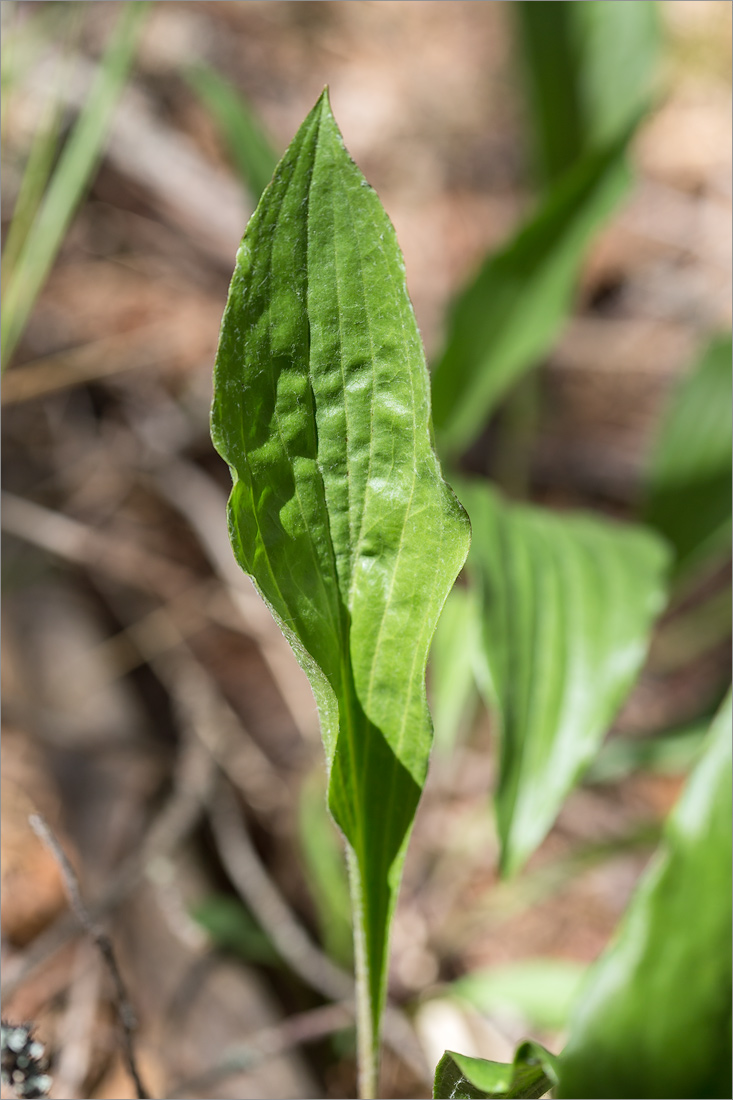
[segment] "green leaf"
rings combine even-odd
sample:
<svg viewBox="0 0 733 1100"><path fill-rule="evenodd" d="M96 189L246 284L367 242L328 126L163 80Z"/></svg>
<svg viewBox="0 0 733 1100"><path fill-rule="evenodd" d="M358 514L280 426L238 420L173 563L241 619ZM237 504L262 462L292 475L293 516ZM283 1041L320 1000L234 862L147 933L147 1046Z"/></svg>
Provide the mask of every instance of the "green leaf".
<svg viewBox="0 0 733 1100"><path fill-rule="evenodd" d="M430 436L429 380L394 231L376 195L347 154L324 92L289 147L249 224L237 257L217 355L212 430L215 446L230 467L234 484L229 507L230 532L236 559L258 586L310 679L319 709L329 771L329 808L348 841L355 926L361 1051L375 1052L385 988L389 928L409 833L426 773L432 735L424 684L428 649L443 603L468 553L469 522L442 477ZM369 1069L363 1089L375 1087Z"/></svg>
<svg viewBox="0 0 733 1100"><path fill-rule="evenodd" d="M133 60L139 35L148 9L147 3L134 0L124 5L120 17L87 98L52 176L34 222L30 228L7 284L3 286L1 344L3 370L7 366L24 329L81 199L100 159L113 114Z"/></svg>
<svg viewBox="0 0 733 1100"><path fill-rule="evenodd" d="M447 992L471 1005L484 1015L498 1015L521 1016L528 1027L558 1030L566 1026L572 1004L578 992L586 967L578 963L556 958L537 958L475 971L452 983Z"/></svg>
<svg viewBox="0 0 733 1100"><path fill-rule="evenodd" d="M207 66L199 64L183 73L187 80L215 121L225 140L232 161L249 193L257 200L269 182L277 164L278 158L262 125L244 96L214 70Z"/></svg>
<svg viewBox="0 0 733 1100"><path fill-rule="evenodd" d="M651 460L648 477L645 520L659 530L674 546L677 557L675 567L677 576L690 572L710 558L729 552L731 532L731 462L733 454L731 427L731 364L733 349L730 335L715 340L709 345L698 366L677 388L666 412Z"/></svg>
<svg viewBox="0 0 733 1100"><path fill-rule="evenodd" d="M627 191L629 180L623 156L628 134L600 150L589 153L550 191L539 210L501 251L489 256L475 278L456 300L450 313L446 346L433 374L433 417L442 455L460 455L474 439L507 389L527 370L535 366L554 341L570 309L580 266L591 238Z"/></svg>
<svg viewBox="0 0 733 1100"><path fill-rule="evenodd" d="M641 667L654 618L663 606L667 547L651 532L589 515L552 513L540 508L506 503L487 486L473 482L458 489L471 518L474 535L468 570L480 589L482 604L482 644L490 704L496 710L500 728L500 771L496 798L502 872L515 873L544 838L564 800L598 750L602 738Z"/></svg>
<svg viewBox="0 0 733 1100"><path fill-rule="evenodd" d="M617 736L605 743L584 777L585 783L601 783L616 782L630 774L642 769L666 775L686 774L699 754L701 745L708 730L710 718L708 714L707 720L699 719L688 723L683 726L657 733L651 736Z"/></svg>
<svg viewBox="0 0 733 1100"><path fill-rule="evenodd" d="M704 1098L731 1097L731 701L729 696L711 727L706 749L668 823L665 842L644 876L611 945L591 970L577 1006L568 1045L560 1058L560 1097Z"/></svg>
<svg viewBox="0 0 733 1100"><path fill-rule="evenodd" d="M538 1043L526 1040L517 1048L513 1063L505 1064L466 1056L447 1050L436 1068L433 1091L434 1100L481 1100L488 1098L540 1098L557 1082L556 1068L557 1059Z"/></svg>
<svg viewBox="0 0 733 1100"><path fill-rule="evenodd" d="M650 98L660 47L659 20L655 3L639 0L635 3L619 3L615 0L597 0L593 3L568 3L563 0L520 0L512 6L517 22L520 63L531 117L537 174L545 184L555 181L589 150L614 137L630 125Z"/></svg>
<svg viewBox="0 0 733 1100"><path fill-rule="evenodd" d="M348 881L343 858L343 843L333 823L324 811L326 806L326 780L321 766L307 777L301 788L298 819L300 844L306 869L308 886L316 908L321 938L329 956L341 965L350 967L353 962L353 938Z"/></svg>
<svg viewBox="0 0 733 1100"><path fill-rule="evenodd" d="M478 696L473 667L478 645L478 617L474 594L469 588L456 586L449 595L438 623L431 651L429 671L430 699L435 732L435 750L447 756L467 729L473 715Z"/></svg>

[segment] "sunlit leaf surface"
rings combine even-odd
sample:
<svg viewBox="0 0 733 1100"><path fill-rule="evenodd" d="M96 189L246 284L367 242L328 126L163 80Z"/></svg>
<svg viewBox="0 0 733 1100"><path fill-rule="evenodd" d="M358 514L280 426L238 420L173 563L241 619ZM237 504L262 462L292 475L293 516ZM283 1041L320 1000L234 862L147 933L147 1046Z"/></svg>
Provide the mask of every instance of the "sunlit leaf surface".
<svg viewBox="0 0 733 1100"><path fill-rule="evenodd" d="M351 849L358 965L366 972L368 1004L360 1006L362 1042L369 1027L376 1036L384 993L388 932L408 836L426 772L432 734L425 693L425 664L440 610L468 551L469 525L460 505L443 480L431 442L428 376L394 231L377 197L347 153L324 93L287 150L249 225L240 249L223 324L216 368L212 438L230 466L234 483L229 510L231 538L239 564L252 576L310 678L319 708L330 776L328 804Z"/></svg>

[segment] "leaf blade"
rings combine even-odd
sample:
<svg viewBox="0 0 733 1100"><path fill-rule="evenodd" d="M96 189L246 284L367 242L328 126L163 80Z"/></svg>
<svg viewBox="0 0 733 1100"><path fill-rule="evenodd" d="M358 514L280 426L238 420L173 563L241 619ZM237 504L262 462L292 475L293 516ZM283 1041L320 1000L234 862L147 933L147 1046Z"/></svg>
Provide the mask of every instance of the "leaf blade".
<svg viewBox="0 0 733 1100"><path fill-rule="evenodd" d="M478 583L483 607L482 651L490 705L500 720L501 760L496 802L503 873L513 873L523 864L548 831L566 795L595 754L615 712L642 664L652 621L663 605L667 548L649 531L614 524L590 515L564 515L533 507L505 503L488 487L473 482L459 489L471 517L474 535L468 570Z"/></svg>
<svg viewBox="0 0 733 1100"><path fill-rule="evenodd" d="M500 1098L529 1100L543 1096L557 1081L556 1068L557 1059L538 1043L531 1041L526 1041L517 1048L513 1063L500 1063L463 1055L447 1050L436 1068L433 1092L434 1100L491 1100Z"/></svg>
<svg viewBox="0 0 733 1100"><path fill-rule="evenodd" d="M660 44L659 22L655 3L619 4L611 0L598 0L593 4L566 4L560 0L549 0L539 5L530 0L520 0L511 7L516 20L526 97L531 117L537 174L546 185L555 181L590 149L614 136L635 119L650 97Z"/></svg>
<svg viewBox="0 0 733 1100"><path fill-rule="evenodd" d="M357 956L368 990L359 1029L374 1052L385 988L388 933L410 828L426 772L431 736L424 681L428 649L442 605L468 551L468 520L444 480L429 437L429 385L423 352L404 280L404 267L393 229L376 196L346 152L325 92L287 150L249 225L238 254L216 362L212 439L231 469L234 483L229 508L230 535L239 564L252 576L309 677L318 703L329 770L329 806L350 847Z"/></svg>
<svg viewBox="0 0 733 1100"><path fill-rule="evenodd" d="M433 371L433 412L440 453L449 458L462 452L470 444L510 385L539 361L557 335L569 311L579 267L592 236L628 190L629 177L623 157L628 132L600 149L591 151L557 182L538 210L500 251L490 255L474 278L456 300L450 312L445 347Z"/></svg>
<svg viewBox="0 0 733 1100"><path fill-rule="evenodd" d="M731 699L729 695L712 725L705 750L667 826L665 843L640 883L613 942L592 968L578 1004L568 1044L560 1059L560 1097L728 1097L731 1091L731 939L731 838L730 745Z"/></svg>
<svg viewBox="0 0 733 1100"><path fill-rule="evenodd" d="M731 516L731 461L733 454L730 423L732 342L729 335L711 341L694 370L679 384L664 415L657 440L649 463L644 518L671 542L677 554L675 570L678 576L691 572L711 558L724 554L730 546Z"/></svg>

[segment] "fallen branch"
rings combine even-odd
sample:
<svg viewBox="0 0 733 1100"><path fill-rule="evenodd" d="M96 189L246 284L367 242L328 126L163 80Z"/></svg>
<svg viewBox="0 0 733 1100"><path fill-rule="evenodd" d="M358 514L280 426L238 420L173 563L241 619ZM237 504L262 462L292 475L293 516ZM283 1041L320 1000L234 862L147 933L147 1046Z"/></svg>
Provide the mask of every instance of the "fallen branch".
<svg viewBox="0 0 733 1100"><path fill-rule="evenodd" d="M137 1026L137 1020L119 969L110 939L94 921L83 900L77 876L64 850L41 814L31 814L28 820L35 833L47 847L58 864L71 907L79 922L96 945L111 976L114 988L115 1006L123 1033L123 1048L128 1070L134 1082L139 1100L150 1100L150 1095L143 1085L138 1068L134 1050L134 1031Z"/></svg>
<svg viewBox="0 0 733 1100"><path fill-rule="evenodd" d="M285 1018L277 1024L258 1030L225 1052L221 1060L207 1070L175 1083L169 1095L169 1100L180 1097L186 1093L204 1094L202 1090L228 1076L253 1070L264 1060L280 1054L294 1046L316 1041L336 1032L354 1026L353 1004L335 1003L322 1006Z"/></svg>

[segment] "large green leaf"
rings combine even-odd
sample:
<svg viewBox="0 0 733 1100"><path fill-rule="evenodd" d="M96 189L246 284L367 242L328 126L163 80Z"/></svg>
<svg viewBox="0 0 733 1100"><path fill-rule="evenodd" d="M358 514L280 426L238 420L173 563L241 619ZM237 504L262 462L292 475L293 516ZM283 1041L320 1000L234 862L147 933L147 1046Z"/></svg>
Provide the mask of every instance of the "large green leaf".
<svg viewBox="0 0 733 1100"><path fill-rule="evenodd" d="M560 1060L560 1096L583 1098L702 1098L731 1096L731 704L729 696L711 728L707 747L669 821L664 844L640 884L612 945L592 968L577 1007L568 1045Z"/></svg>
<svg viewBox="0 0 733 1100"><path fill-rule="evenodd" d="M629 178L623 159L625 136L580 160L550 191L537 213L500 252L491 255L451 308L445 349L433 372L433 417L442 455L460 454L471 443L506 390L525 371L535 366L554 341L569 311L580 266L591 237L626 192Z"/></svg>
<svg viewBox="0 0 733 1100"><path fill-rule="evenodd" d="M433 1092L434 1100L489 1100L500 1098L521 1100L542 1097L557 1081L557 1059L538 1043L526 1040L517 1048L513 1063L500 1063L466 1056L447 1050L436 1067Z"/></svg>
<svg viewBox="0 0 733 1100"><path fill-rule="evenodd" d="M501 756L496 803L503 873L515 872L544 838L570 789L594 756L618 706L629 689L643 661L653 620L663 605L667 548L652 532L588 515L553 513L541 508L506 503L486 485L471 482L458 490L470 516L474 533L469 568L483 599L482 644L488 692L500 724Z"/></svg>
<svg viewBox="0 0 733 1100"><path fill-rule="evenodd" d="M329 771L329 806L350 847L358 971L367 998L360 1006L360 1043L375 1051L385 984L388 936L408 836L426 773L432 735L424 684L428 649L443 603L468 553L469 521L442 477L430 438L429 382L422 347L405 284L403 261L392 227L376 195L347 154L324 92L282 159L249 224L237 257L217 355L212 432L217 449L230 465L234 484L229 507L230 534L237 559L261 591L310 679L319 708Z"/></svg>
<svg viewBox="0 0 733 1100"><path fill-rule="evenodd" d="M614 0L596 0L592 3L568 3L563 0L519 0L512 6L517 20L521 65L531 119L537 173L544 183L551 183L571 167L586 151L613 137L630 124L650 98L660 47L659 21L656 4L648 0L622 4Z"/></svg>
<svg viewBox="0 0 733 1100"><path fill-rule="evenodd" d="M732 385L731 378L732 343L729 335L711 342L697 367L679 386L668 407L650 463L645 518L673 544L677 554L676 571L678 575L693 569L711 556L729 551L731 528L731 462L733 455L731 424Z"/></svg>

